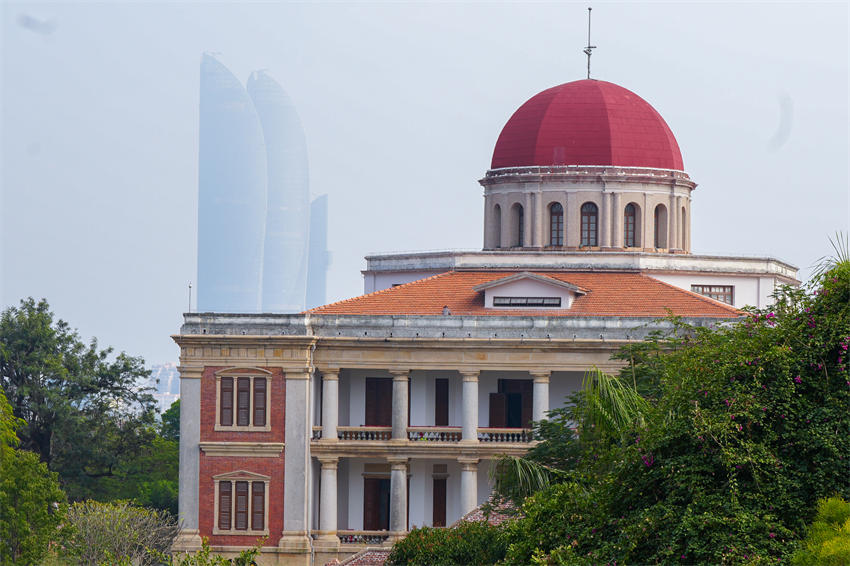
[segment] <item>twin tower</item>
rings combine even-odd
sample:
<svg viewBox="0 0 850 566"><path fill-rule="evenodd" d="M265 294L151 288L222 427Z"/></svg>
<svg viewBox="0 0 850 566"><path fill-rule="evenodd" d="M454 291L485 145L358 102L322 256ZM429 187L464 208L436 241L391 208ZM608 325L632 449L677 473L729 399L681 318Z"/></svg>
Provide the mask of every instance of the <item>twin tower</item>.
<svg viewBox="0 0 850 566"><path fill-rule="evenodd" d="M329 260L327 249L327 195L310 200L307 151L303 129L292 102L277 82L262 71L252 73L245 88L229 70L212 55L204 54L201 61L200 78L200 108L197 307L200 312L298 312L325 302L326 276Z"/></svg>

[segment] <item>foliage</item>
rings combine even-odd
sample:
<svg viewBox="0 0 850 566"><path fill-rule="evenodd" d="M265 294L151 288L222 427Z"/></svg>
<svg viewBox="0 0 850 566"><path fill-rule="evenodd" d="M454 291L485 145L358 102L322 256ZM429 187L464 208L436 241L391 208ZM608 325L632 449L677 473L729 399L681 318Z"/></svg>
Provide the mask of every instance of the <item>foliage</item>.
<svg viewBox="0 0 850 566"><path fill-rule="evenodd" d="M46 465L40 462L38 456L32 452L3 447L4 455L0 464L0 564L38 564L46 554L49 542L55 538L65 512L65 496L59 486L57 474L49 471Z"/></svg>
<svg viewBox="0 0 850 566"><path fill-rule="evenodd" d="M839 497L832 497L827 499L822 499L818 502L817 513L814 521L807 530L807 535L801 547L792 557L792 564L800 566L818 565L831 566L838 566L850 564L850 503Z"/></svg>
<svg viewBox="0 0 850 566"><path fill-rule="evenodd" d="M207 538L205 536L202 540L202 548L197 552L192 554L186 553L177 555L176 557L160 553L159 558L161 563L167 566L248 566L255 564L254 560L260 553L260 549L263 545L266 539L259 539L256 545L249 549L241 551L238 556L232 559L227 559L218 555L212 554Z"/></svg>
<svg viewBox="0 0 850 566"><path fill-rule="evenodd" d="M16 432L24 423L21 419L16 418L13 413L12 408L7 399L3 390L0 388L0 460L1 462L7 449L11 449L19 445L19 441Z"/></svg>
<svg viewBox="0 0 850 566"><path fill-rule="evenodd" d="M771 309L750 311L744 320L715 329L686 327L678 320L674 336L659 337L621 352L620 357L629 362L619 376L604 377L600 387L589 381L570 407L555 412L535 429L542 442L530 451L528 459L561 472L549 475L549 486L533 486L533 474L502 473L497 486L504 496L522 501L524 494L517 484L544 488L522 502L522 516L507 527L507 563L528 563L536 560L555 563L754 563L784 561L795 551L806 525L814 515L818 499L836 494L847 497L850 493L847 457L850 452L850 351L850 263L838 257L809 290L783 289ZM643 402L630 402L640 392Z"/></svg>
<svg viewBox="0 0 850 566"><path fill-rule="evenodd" d="M130 564L142 566L159 563L159 553L168 551L179 531L176 519L169 513L136 506L127 502L100 503L95 501L73 503L68 512L67 519L69 534L65 543L66 554L81 565L94 566L104 563L115 563L125 560Z"/></svg>
<svg viewBox="0 0 850 566"><path fill-rule="evenodd" d="M485 520L480 522L462 522L452 528L433 528L427 527L415 528L403 539L395 543L386 563L390 565L398 565L402 564L440 566L447 565L488 565L496 563L504 557L506 549L506 543L503 537L501 527L489 525Z"/></svg>
<svg viewBox="0 0 850 566"><path fill-rule="evenodd" d="M160 435L164 440L175 441L179 442L180 434L180 401L178 398L161 416Z"/></svg>

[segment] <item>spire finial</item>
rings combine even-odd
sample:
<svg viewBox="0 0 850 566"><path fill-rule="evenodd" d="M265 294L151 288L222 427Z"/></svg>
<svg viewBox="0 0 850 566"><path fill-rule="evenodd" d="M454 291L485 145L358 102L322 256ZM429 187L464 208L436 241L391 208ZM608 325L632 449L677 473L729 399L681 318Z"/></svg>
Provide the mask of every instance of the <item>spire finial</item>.
<svg viewBox="0 0 850 566"><path fill-rule="evenodd" d="M588 6L588 40L587 45L583 51L587 56L587 78L590 79L590 64L592 52L592 49L595 49L597 47L590 44L591 20L591 14L592 8Z"/></svg>

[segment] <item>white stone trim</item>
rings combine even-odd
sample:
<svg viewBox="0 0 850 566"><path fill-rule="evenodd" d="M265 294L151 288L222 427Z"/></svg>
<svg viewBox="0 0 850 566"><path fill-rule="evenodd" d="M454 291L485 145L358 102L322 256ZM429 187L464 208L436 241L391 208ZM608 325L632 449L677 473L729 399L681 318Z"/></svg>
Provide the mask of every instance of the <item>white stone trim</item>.
<svg viewBox="0 0 850 566"><path fill-rule="evenodd" d="M207 456L214 457L226 456L233 457L279 457L285 447L285 443L259 442L235 442L226 441L222 442L200 442L200 448Z"/></svg>

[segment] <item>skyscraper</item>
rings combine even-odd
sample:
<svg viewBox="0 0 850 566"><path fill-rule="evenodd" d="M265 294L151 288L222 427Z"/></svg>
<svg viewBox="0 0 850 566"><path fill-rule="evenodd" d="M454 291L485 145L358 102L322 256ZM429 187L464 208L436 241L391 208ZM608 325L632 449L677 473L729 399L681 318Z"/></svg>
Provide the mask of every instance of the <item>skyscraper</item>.
<svg viewBox="0 0 850 566"><path fill-rule="evenodd" d="M267 192L266 154L263 132L257 111L238 79L212 55L204 54L201 61L200 87L198 239L198 309L202 311L233 312L256 312L260 307Z"/></svg>
<svg viewBox="0 0 850 566"><path fill-rule="evenodd" d="M245 88L226 67L211 55L203 54L201 65L200 159L199 169L198 310L222 312L298 312L305 308L307 292L311 208L306 143L300 120L290 99L278 83L262 70L252 73ZM327 226L327 204L324 200L324 214L313 236L323 244L319 263L327 268L326 236ZM324 302L325 274L314 273L313 277L321 288L312 292L317 304Z"/></svg>

